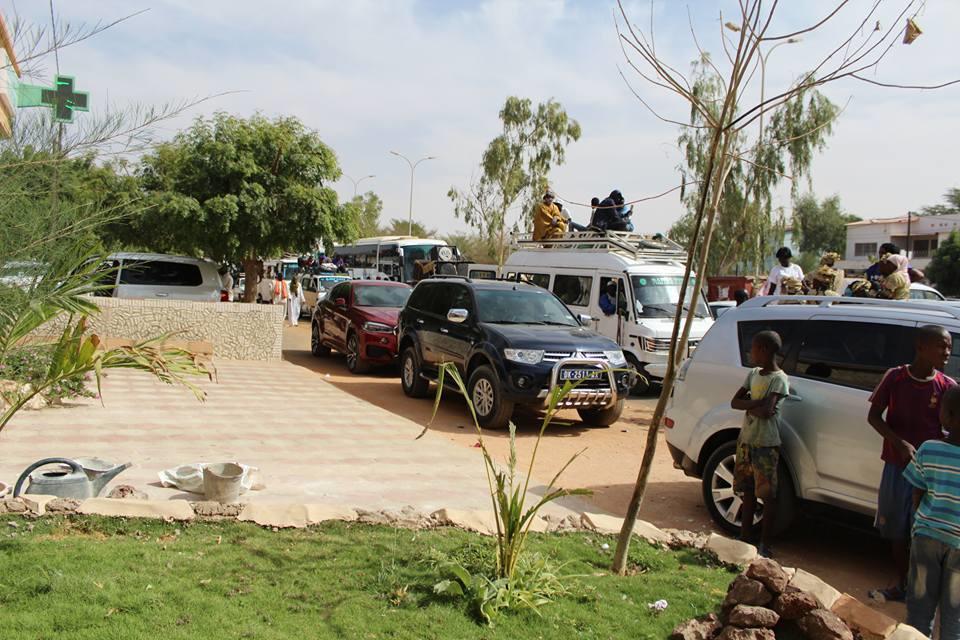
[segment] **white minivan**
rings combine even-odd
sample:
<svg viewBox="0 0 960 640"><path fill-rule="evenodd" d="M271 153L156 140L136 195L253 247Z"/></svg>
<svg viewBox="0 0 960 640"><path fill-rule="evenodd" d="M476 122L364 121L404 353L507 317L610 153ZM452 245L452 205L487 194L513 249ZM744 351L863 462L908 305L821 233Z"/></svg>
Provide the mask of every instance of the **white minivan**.
<svg viewBox="0 0 960 640"><path fill-rule="evenodd" d="M122 252L111 254L103 266L104 276L101 280L102 289L96 295L108 297L135 299L171 299L215 302L228 300L229 296L222 283L216 263L205 259L159 254Z"/></svg>
<svg viewBox="0 0 960 640"><path fill-rule="evenodd" d="M590 315L593 330L616 341L621 347L630 363L640 374L634 391L640 393L661 376L648 370L648 366L665 364L669 353L674 318L684 274L686 254L679 245L663 237L653 238L638 234L609 232L605 235L574 233L557 240L534 242L527 236L518 236L515 250L500 270L491 265L470 265L468 272L471 278L500 278L528 282L552 291L577 315ZM694 279L687 288L685 308L694 303L696 318L690 333L689 346L692 350L714 322L698 284ZM606 314L600 306L600 299L610 282L617 282L617 313Z"/></svg>

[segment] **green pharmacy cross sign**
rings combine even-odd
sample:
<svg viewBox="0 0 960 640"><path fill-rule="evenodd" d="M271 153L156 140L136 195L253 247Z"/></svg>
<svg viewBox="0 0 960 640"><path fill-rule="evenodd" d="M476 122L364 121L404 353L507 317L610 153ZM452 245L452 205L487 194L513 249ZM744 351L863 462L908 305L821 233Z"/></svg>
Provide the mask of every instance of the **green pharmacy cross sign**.
<svg viewBox="0 0 960 640"><path fill-rule="evenodd" d="M74 77L57 75L54 88L35 85L19 84L17 88L17 108L42 106L52 108L55 122L72 123L74 111L89 111L88 93L74 91Z"/></svg>

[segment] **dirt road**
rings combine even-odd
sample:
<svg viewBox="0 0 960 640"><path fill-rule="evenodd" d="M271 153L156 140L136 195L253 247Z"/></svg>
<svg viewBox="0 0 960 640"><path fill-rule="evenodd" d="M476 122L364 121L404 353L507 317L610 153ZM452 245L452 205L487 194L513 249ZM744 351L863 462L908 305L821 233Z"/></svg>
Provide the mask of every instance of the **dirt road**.
<svg viewBox="0 0 960 640"><path fill-rule="evenodd" d="M645 443L648 423L657 398L632 398L622 420L609 428L585 428L574 412L565 412L551 425L537 456L534 476L542 480L551 478L572 455L583 452L564 474L561 484L566 487L590 488L594 493L591 499L598 509L623 516L633 490ZM778 560L788 566L801 567L820 576L838 588L866 601L866 590L886 584L891 578L887 570L885 545L869 533L821 519L803 518L775 547ZM464 447L471 447L478 441L464 401L447 391L431 424L433 402L405 397L395 370L386 368L363 376L350 375L342 357L335 353L329 358L314 358L309 351L309 323L302 323L297 327L285 330L284 358L319 374L328 381L351 394L430 428ZM674 469L662 436L640 517L661 527L705 531L716 530L704 506L699 481L685 477L681 471ZM526 469L539 426L539 416L533 412L517 419L517 446L521 467ZM509 436L502 432L484 432L488 448L498 456L507 456ZM901 620L906 613L902 605L889 604L878 607Z"/></svg>

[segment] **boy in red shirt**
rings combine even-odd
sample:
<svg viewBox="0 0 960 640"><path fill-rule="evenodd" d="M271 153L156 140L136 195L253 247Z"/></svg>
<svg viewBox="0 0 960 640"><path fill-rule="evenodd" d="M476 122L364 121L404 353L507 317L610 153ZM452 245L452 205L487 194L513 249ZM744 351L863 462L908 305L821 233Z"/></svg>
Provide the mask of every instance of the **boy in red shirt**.
<svg viewBox="0 0 960 640"><path fill-rule="evenodd" d="M871 597L903 602L909 564L909 543L913 512L912 487L902 474L922 443L944 437L939 418L941 399L946 390L957 383L939 371L948 363L952 350L952 335L941 326L929 325L918 328L915 344L915 357L913 363L888 370L871 396L868 423L884 438L882 459L885 463L879 489L877 515L875 525L883 538L890 541L898 580L896 586L871 592Z"/></svg>

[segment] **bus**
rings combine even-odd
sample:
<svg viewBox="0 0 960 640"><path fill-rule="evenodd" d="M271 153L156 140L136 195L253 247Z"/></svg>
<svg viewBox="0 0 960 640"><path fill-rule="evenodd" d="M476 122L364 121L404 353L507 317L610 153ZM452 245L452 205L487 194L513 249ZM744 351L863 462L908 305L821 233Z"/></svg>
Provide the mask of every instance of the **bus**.
<svg viewBox="0 0 960 640"><path fill-rule="evenodd" d="M352 277L362 279L385 279L413 284L425 277L434 273L449 275L466 275L466 264L457 248L438 239L427 239L408 236L386 236L359 239L354 244L335 246L332 257L336 264L341 262Z"/></svg>

